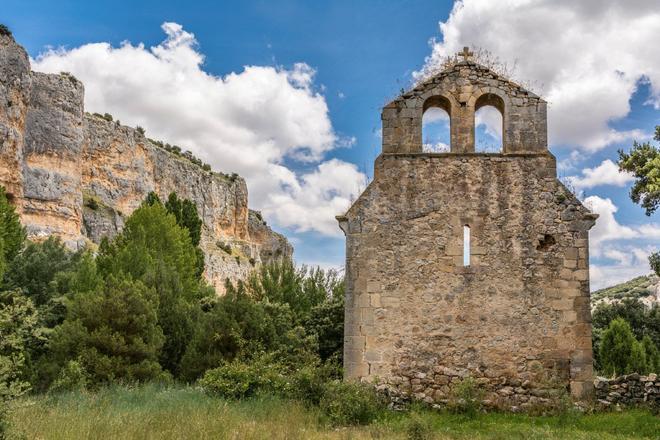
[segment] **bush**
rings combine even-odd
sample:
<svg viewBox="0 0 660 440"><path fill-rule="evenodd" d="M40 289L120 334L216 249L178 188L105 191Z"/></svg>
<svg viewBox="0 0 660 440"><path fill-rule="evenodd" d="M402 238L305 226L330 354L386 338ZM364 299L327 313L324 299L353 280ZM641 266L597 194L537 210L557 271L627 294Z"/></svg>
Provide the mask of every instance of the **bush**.
<svg viewBox="0 0 660 440"><path fill-rule="evenodd" d="M483 391L478 388L476 383L473 378L467 377L457 384L452 388L448 406L451 411L457 413L466 415L473 418L482 408Z"/></svg>
<svg viewBox="0 0 660 440"><path fill-rule="evenodd" d="M327 384L323 397L320 403L321 410L328 418L332 424L344 426L349 425L365 425L373 422L385 408L385 401L376 391L372 386L365 384L334 381Z"/></svg>
<svg viewBox="0 0 660 440"><path fill-rule="evenodd" d="M418 413L416 412L411 412L406 427L406 437L411 440L425 440L433 438L433 430L431 424Z"/></svg>
<svg viewBox="0 0 660 440"><path fill-rule="evenodd" d="M5 24L0 24L0 35L7 36L12 36L12 33L8 26L4 25ZM2 432L1 430L0 432Z"/></svg>
<svg viewBox="0 0 660 440"><path fill-rule="evenodd" d="M60 392L82 390L87 387L89 376L79 361L75 360L70 360L60 372L56 380L54 381L49 390L51 392Z"/></svg>
<svg viewBox="0 0 660 440"><path fill-rule="evenodd" d="M646 357L645 348L643 344L637 341L634 341L631 348L630 358L629 358L626 369L626 372L631 373L635 372L641 374L647 374L647 361Z"/></svg>
<svg viewBox="0 0 660 440"><path fill-rule="evenodd" d="M237 361L225 364L220 367L207 371L204 376L199 382L208 393L227 399L241 399L251 397L260 394L286 395L287 382L284 376L280 375L276 366L258 360L248 363Z"/></svg>
<svg viewBox="0 0 660 440"><path fill-rule="evenodd" d="M97 200L94 198L89 198L89 199L85 201L84 205L94 211L98 209L99 208L99 204Z"/></svg>

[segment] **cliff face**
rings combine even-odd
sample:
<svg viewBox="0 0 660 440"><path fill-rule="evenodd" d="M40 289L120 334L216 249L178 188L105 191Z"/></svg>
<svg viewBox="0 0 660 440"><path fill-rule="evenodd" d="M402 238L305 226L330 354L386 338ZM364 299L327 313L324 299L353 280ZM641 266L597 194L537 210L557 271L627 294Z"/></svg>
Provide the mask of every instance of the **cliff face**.
<svg viewBox="0 0 660 440"><path fill-rule="evenodd" d="M257 212L249 210L247 187L243 178L205 171L199 166L154 144L137 130L85 113L83 105L84 89L81 83L68 74L52 75L30 71L27 53L8 36L0 36L0 184L5 186L27 229L30 238L39 239L54 234L59 236L72 248L82 247L90 242L98 243L103 236L112 236L121 230L125 219L142 201L150 191L155 191L163 200L172 191L195 202L203 222L201 243L206 259L206 276L219 292L223 292L225 279L237 280L245 277L254 265L285 257L291 257L293 250L286 238L270 229Z"/></svg>

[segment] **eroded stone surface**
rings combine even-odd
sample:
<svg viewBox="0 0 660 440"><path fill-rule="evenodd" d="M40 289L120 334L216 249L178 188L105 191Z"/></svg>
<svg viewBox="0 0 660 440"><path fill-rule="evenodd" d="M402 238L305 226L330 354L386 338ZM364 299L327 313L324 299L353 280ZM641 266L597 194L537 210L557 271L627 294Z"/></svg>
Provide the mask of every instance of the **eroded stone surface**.
<svg viewBox="0 0 660 440"><path fill-rule="evenodd" d="M205 171L200 167L155 145L136 130L83 112L84 89L82 83L67 74L54 75L30 72L27 54L11 37L0 35L0 183L6 187L32 239L40 239L55 233L73 248L100 241L104 236L112 237L120 231L127 216L138 207L150 191L155 191L164 201L171 191L195 202L203 222L201 243L206 259L206 278L222 293L227 278L233 281L245 277L255 265L292 255L293 250L287 239L268 228L257 213L248 209L248 192L244 179Z"/></svg>
<svg viewBox="0 0 660 440"><path fill-rule="evenodd" d="M547 397L564 387L579 399L589 396L593 388L588 259L588 233L596 218L556 179L556 164L545 143L545 102L473 63L460 63L450 71L442 73L383 108L383 153L376 160L373 181L346 214L337 218L347 238L346 258L345 377L377 382L393 393L431 402L444 403L457 383L470 376L486 393L486 400L517 407L547 402ZM505 131L503 154L472 154L475 104L484 93L501 97ZM441 102L441 98L458 103L450 107L452 126L452 154L421 153L421 118L423 109ZM464 266L464 226L470 226L470 264Z"/></svg>

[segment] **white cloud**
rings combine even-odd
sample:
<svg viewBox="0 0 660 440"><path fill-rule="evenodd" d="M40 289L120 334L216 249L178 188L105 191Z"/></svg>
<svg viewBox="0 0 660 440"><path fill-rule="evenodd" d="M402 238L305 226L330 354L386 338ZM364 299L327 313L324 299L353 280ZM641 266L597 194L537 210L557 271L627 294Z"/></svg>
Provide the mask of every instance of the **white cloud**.
<svg viewBox="0 0 660 440"><path fill-rule="evenodd" d="M585 199L585 205L589 206L599 217L590 233L590 257L599 261L590 265L591 287L594 290L629 280L634 277L648 274L650 270L647 256L657 248L660 242L652 243L660 239L660 225L656 223L650 223L637 226L628 226L620 224L615 217L618 207L608 198L603 198L596 196L590 196Z"/></svg>
<svg viewBox="0 0 660 440"><path fill-rule="evenodd" d="M340 234L333 216L347 207L346 200L355 195L346 191L355 190L365 177L351 165L335 160L323 163L324 155L338 146L350 146L355 139L340 139L333 130L325 97L314 89L315 70L304 63L296 63L291 69L269 66L246 66L242 72L233 72L219 78L203 70L204 55L198 50L196 38L176 23L163 23L162 28L168 37L161 44L150 48L125 42L118 48L106 43L85 44L77 48L50 50L31 61L35 70L47 72L69 71L85 83L85 108L92 112L109 112L126 124L144 126L148 136L187 148L216 169L242 174L248 182L251 205L264 211L265 215L276 219L280 225L332 234ZM324 190L312 188L308 182L311 175L303 175L282 165L287 158L315 165L324 172L317 177ZM305 194L312 190L322 211L310 206ZM352 173L343 172L341 181L332 173L342 171L351 167ZM287 199L287 207L281 207L276 201Z"/></svg>
<svg viewBox="0 0 660 440"><path fill-rule="evenodd" d="M626 172L620 172L618 166L608 158L595 168L586 168L582 170L582 176L570 176L566 179L574 186L576 190L582 190L604 185L609 185L622 187L634 180L633 174Z"/></svg>
<svg viewBox="0 0 660 440"><path fill-rule="evenodd" d="M558 170L562 172L566 172L571 171L575 169L577 164L585 159L584 154L578 150L572 150L568 157L558 162L557 166Z"/></svg>
<svg viewBox="0 0 660 440"><path fill-rule="evenodd" d="M585 1L563 0L464 0L456 2L448 20L439 24L443 39L432 41L432 52L418 76L433 71L447 55L452 55L466 45L483 48L517 67L517 76L523 79L537 81L541 86L539 90L549 103L549 134L551 143L573 145L590 151L597 150L614 142L621 142L644 135L639 130L617 131L608 126L608 122L626 116L630 110L630 99L640 80L648 80L651 90L650 103L660 109L660 45L648 43L660 36L660 10L656 0L589 0Z"/></svg>
<svg viewBox="0 0 660 440"><path fill-rule="evenodd" d="M336 222L328 222L324 220L331 217L334 221L334 216L347 210L352 202L354 197L366 188L366 177L358 171L357 166L335 159L321 163L314 171L303 175L298 180L290 171L281 166L275 173L281 173L280 179L288 184L287 190L274 195L264 209L272 211L278 224L294 228L298 232L303 232L315 230L328 235L336 235Z"/></svg>
<svg viewBox="0 0 660 440"><path fill-rule="evenodd" d="M614 215L619 209L608 197L604 199L598 196L590 196L585 199L584 204L590 208L595 213L599 215L595 225L590 232L591 252L593 256L600 256L602 252L600 245L604 242L613 240L630 239L635 238L639 236L639 231L631 227L619 224Z"/></svg>

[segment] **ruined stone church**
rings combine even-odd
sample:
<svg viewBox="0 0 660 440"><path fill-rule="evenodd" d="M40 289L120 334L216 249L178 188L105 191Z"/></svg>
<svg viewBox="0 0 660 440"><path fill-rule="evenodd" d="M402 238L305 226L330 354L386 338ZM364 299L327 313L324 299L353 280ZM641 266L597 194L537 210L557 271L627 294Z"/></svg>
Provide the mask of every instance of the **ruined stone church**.
<svg viewBox="0 0 660 440"><path fill-rule="evenodd" d="M597 218L557 179L555 157L548 151L546 103L542 98L473 61L466 48L461 59L387 104L382 110L382 152L375 161L373 181L338 222L346 237L346 293L344 365L346 378L380 383L392 393L432 402L445 402L455 384L470 376L486 393L485 399L511 406L544 403L553 389L564 388L577 398L587 398L592 390L592 359L588 245L588 233ZM483 106L494 106L502 115L502 145L499 153L475 153L475 112ZM435 106L449 114L451 144L449 153L423 152L422 115Z"/></svg>

